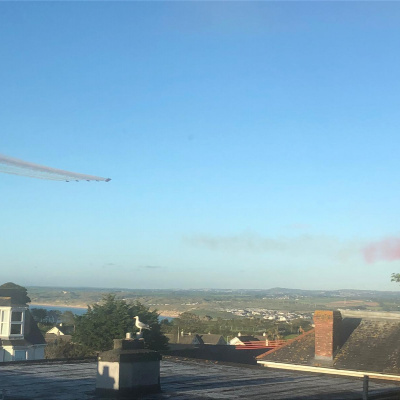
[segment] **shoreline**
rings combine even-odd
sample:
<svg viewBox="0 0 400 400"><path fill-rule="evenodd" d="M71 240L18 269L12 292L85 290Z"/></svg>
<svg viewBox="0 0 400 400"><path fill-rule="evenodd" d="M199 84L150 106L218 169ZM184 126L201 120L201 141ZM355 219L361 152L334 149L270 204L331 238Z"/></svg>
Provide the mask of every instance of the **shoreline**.
<svg viewBox="0 0 400 400"><path fill-rule="evenodd" d="M33 306L53 307L68 308L83 309L87 309L87 305L85 306L81 305L77 305L59 304L41 303L31 302L30 304L29 302L29 307ZM31 307L33 308L35 307Z"/></svg>
<svg viewBox="0 0 400 400"><path fill-rule="evenodd" d="M63 308L78 309L83 310L81 309L87 310L88 306L78 305L59 304L41 303L32 302L28 304L30 308L34 308L34 306L38 306L45 307L49 309L51 309L51 307L59 308ZM182 313L178 312L171 311L169 314L160 313L158 317L169 318L177 318Z"/></svg>

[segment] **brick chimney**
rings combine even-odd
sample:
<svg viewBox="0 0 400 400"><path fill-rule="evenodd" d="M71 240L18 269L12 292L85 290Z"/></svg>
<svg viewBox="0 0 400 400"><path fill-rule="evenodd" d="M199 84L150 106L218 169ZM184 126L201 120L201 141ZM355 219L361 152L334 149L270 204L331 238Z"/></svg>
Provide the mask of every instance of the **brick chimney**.
<svg viewBox="0 0 400 400"><path fill-rule="evenodd" d="M341 325L342 318L339 311L324 311L318 310L314 312L315 335L315 360L328 362L333 360L334 356L340 345Z"/></svg>

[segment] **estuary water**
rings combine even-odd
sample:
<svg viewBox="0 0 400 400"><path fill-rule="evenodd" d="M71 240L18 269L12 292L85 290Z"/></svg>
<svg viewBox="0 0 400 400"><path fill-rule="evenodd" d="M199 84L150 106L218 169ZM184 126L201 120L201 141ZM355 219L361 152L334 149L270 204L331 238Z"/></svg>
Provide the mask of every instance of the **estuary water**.
<svg viewBox="0 0 400 400"><path fill-rule="evenodd" d="M78 315L82 315L86 313L87 309L88 308L68 307L64 307L48 305L36 305L35 304L28 306L31 308L29 309L38 308L38 309L55 310L59 311L62 313L66 311L70 311L75 314ZM167 319L170 321L174 319L172 317L160 315L159 317L159 321L164 320L162 319Z"/></svg>
<svg viewBox="0 0 400 400"><path fill-rule="evenodd" d="M56 310L61 312L70 311L75 314L78 315L82 315L86 313L87 309L88 308L68 307L64 307L48 305L38 305L32 304L34 305L29 305L30 309L35 309L33 308L41 309L52 310Z"/></svg>

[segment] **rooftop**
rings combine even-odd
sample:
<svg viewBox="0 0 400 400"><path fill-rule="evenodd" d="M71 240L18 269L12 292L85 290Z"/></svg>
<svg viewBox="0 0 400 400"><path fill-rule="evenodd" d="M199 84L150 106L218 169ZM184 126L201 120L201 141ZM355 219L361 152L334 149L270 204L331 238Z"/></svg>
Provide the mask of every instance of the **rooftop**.
<svg viewBox="0 0 400 400"><path fill-rule="evenodd" d="M333 359L332 368L339 369L374 372L379 373L400 375L400 321L395 319L376 318L374 315L374 318L344 318L341 325L341 335L340 348ZM290 364L307 365L312 365L316 362L314 358L315 352L315 331L312 330L304 334L289 342L284 346L268 352L258 357L259 360L266 361Z"/></svg>
<svg viewBox="0 0 400 400"><path fill-rule="evenodd" d="M362 395L362 380L357 379L266 369L261 367L215 363L204 361L172 358L168 357L161 362L161 381L162 393L140 397L144 400L153 400L176 399L184 400L227 399L225 400L243 399L250 400L255 399L316 400L320 398L334 400L360 399ZM96 362L46 362L20 362L8 363L0 366L0 391L5 388L6 400L47 399L68 400L101 399L95 395ZM399 393L399 387L394 383L370 381L370 394L375 395L392 394Z"/></svg>

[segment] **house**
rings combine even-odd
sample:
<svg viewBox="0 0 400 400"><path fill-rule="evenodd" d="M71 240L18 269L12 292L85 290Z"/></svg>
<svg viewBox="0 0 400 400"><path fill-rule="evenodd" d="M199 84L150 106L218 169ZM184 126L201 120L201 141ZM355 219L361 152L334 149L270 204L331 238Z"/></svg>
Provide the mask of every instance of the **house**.
<svg viewBox="0 0 400 400"><path fill-rule="evenodd" d="M59 336L72 335L74 331L74 326L66 325L62 323L60 323L52 328L46 332L46 336L48 334L53 334Z"/></svg>
<svg viewBox="0 0 400 400"><path fill-rule="evenodd" d="M268 340L268 337L265 331L262 335L254 335L254 337L258 340L262 342L263 341L265 341L267 344Z"/></svg>
<svg viewBox="0 0 400 400"><path fill-rule="evenodd" d="M60 339L65 342L70 342L72 338L72 334L74 333L74 326L65 325L62 323L58 325L57 325L50 329L45 333L45 339L47 343L55 343Z"/></svg>
<svg viewBox="0 0 400 400"><path fill-rule="evenodd" d="M203 344L210 345L227 345L227 343L223 336L218 334L213 334L209 333L207 334L199 334L199 335L203 342Z"/></svg>
<svg viewBox="0 0 400 400"><path fill-rule="evenodd" d="M12 283L8 283L0 286L0 362L24 360L36 360L44 358L44 351L46 344L43 336L29 311L27 303L31 300L26 296L26 289Z"/></svg>
<svg viewBox="0 0 400 400"><path fill-rule="evenodd" d="M222 335L207 333L209 334L194 334L190 333L184 334L183 331L178 335L176 334L169 334L165 335L169 338L169 343L172 344L189 345L187 344L194 345L226 345L227 343Z"/></svg>
<svg viewBox="0 0 400 400"><path fill-rule="evenodd" d="M283 368L328 373L337 373L338 369L354 376L372 375L377 376L383 374L387 376L400 375L400 313L344 311L315 311L314 316L315 328L287 342L281 347L268 351L257 357L259 364L272 368Z"/></svg>
<svg viewBox="0 0 400 400"><path fill-rule="evenodd" d="M229 341L229 345L235 345L233 346L242 345L246 345L247 342L251 342L258 341L260 340L254 336L250 335L241 335L241 333L239 333L238 336L237 336Z"/></svg>
<svg viewBox="0 0 400 400"><path fill-rule="evenodd" d="M200 335L188 333L188 334L168 334L164 335L167 336L170 344L189 345L203 345L204 343Z"/></svg>

